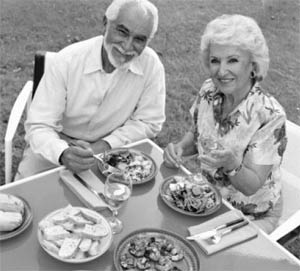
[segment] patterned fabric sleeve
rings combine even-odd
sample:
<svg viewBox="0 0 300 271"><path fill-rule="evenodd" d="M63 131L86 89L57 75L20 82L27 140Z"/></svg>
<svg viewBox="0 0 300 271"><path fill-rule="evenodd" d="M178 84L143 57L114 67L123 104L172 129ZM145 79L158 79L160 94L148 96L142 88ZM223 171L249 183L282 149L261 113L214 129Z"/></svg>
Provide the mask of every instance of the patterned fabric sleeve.
<svg viewBox="0 0 300 271"><path fill-rule="evenodd" d="M285 123L286 119L285 114L282 110L276 110L268 112L267 121L254 135L246 151L245 159L250 159L252 163L260 165L277 165L281 163L284 151L285 151L287 141Z"/></svg>

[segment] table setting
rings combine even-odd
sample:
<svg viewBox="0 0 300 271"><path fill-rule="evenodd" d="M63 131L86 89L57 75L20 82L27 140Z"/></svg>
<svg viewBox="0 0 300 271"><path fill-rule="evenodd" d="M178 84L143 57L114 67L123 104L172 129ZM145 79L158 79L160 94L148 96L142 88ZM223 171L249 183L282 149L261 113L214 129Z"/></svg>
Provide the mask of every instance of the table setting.
<svg viewBox="0 0 300 271"><path fill-rule="evenodd" d="M146 141L145 144L118 149L102 155L101 159L94 169L75 174L63 169L32 181L16 184L0 192L14 195L27 202L26 206L27 214L24 220L24 227L18 235L0 242L4 256L3 265L15 270L19 264L11 260L15 254L22 252L24 256L20 256L21 262L31 270L84 270L114 270L118 271L133 270L180 270L199 271L214 266L216 270L222 270L221 265L228 266L227 257L235 257L235 247L242 251L249 246L255 251L254 246L249 244L257 239L263 244L261 251L273 245L263 241L260 231L238 211L230 208L225 204L218 191L199 174L194 174L186 169L171 170L164 166L161 151ZM113 184L109 186L109 176L126 172L128 168L127 178L131 180L125 189L125 179L118 180L119 176L112 176ZM109 173L104 171L109 167L103 165L103 161L116 169ZM33 187L40 192L40 198L32 196ZM21 244L25 242L32 250L24 250ZM146 174L137 174L144 164ZM279 258L280 264L275 266L284 266L286 261ZM9 249L12 245L19 247L14 251ZM35 260L37 250L40 260ZM48 201L48 205L40 204L44 201ZM278 250L277 254L284 258ZM5 236L2 231L0 236ZM244 256L240 261L245 261ZM121 155L119 160L118 151Z"/></svg>

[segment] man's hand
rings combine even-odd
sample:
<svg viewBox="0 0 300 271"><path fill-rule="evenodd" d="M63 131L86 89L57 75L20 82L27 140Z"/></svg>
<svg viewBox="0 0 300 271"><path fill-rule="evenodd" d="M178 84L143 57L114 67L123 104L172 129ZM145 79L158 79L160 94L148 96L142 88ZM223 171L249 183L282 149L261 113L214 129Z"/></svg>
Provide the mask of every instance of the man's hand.
<svg viewBox="0 0 300 271"><path fill-rule="evenodd" d="M93 153L93 151L89 143L81 140L75 140L77 141L72 141L72 145L63 152L60 158L61 163L64 165L70 170L75 173L90 169L92 166L94 162Z"/></svg>

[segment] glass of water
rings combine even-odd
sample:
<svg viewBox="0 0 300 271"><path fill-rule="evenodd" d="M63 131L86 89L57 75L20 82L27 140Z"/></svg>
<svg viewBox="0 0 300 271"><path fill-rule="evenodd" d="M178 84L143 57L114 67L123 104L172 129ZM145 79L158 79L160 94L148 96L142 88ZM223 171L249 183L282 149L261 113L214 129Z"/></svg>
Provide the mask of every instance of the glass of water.
<svg viewBox="0 0 300 271"><path fill-rule="evenodd" d="M129 177L122 173L113 173L108 175L105 182L104 191L104 195L108 204L110 205L113 212L113 216L107 219L110 225L114 234L122 231L123 227L122 222L117 217L118 211L130 197L132 192L132 181Z"/></svg>

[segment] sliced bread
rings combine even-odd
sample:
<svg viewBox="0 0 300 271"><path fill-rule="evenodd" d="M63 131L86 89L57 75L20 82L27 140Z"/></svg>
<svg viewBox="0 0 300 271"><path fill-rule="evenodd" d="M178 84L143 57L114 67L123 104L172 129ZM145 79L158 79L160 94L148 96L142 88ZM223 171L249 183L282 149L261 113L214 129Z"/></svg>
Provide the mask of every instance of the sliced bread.
<svg viewBox="0 0 300 271"><path fill-rule="evenodd" d="M59 256L60 257L65 259L72 258L73 255L75 255L77 249L80 243L81 240L82 239L73 237L74 238L65 238L65 239L60 249L58 254Z"/></svg>

